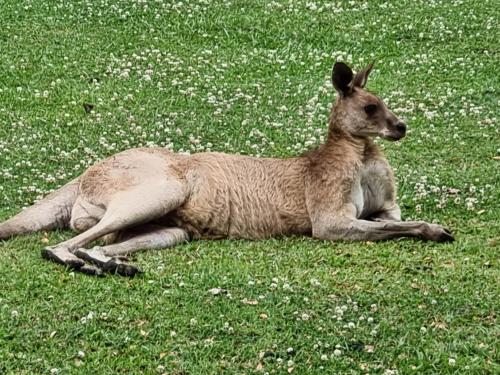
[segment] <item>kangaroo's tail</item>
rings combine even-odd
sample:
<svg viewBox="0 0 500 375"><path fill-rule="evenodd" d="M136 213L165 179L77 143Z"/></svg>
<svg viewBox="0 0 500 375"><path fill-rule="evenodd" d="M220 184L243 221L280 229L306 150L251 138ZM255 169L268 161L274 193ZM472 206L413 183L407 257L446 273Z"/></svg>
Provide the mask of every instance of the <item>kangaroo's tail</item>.
<svg viewBox="0 0 500 375"><path fill-rule="evenodd" d="M48 230L68 227L71 216L72 208L76 200L78 194L79 178L76 178L40 201L4 222L0 224L0 240L23 234L44 230Z"/></svg>

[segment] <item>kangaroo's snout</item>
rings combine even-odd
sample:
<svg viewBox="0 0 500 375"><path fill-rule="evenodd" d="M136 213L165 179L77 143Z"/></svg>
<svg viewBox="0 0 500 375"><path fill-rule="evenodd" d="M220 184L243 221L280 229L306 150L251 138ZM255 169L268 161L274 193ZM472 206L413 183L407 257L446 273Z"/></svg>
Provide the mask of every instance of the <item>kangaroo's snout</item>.
<svg viewBox="0 0 500 375"><path fill-rule="evenodd" d="M398 140L406 136L407 126L406 124L402 122L398 122L395 126L396 134L392 136L394 140Z"/></svg>
<svg viewBox="0 0 500 375"><path fill-rule="evenodd" d="M407 125L401 121L399 119L396 123L392 122L392 123L389 121L386 126L379 134L382 138L393 141L396 141L402 139L406 134L407 129Z"/></svg>
<svg viewBox="0 0 500 375"><path fill-rule="evenodd" d="M396 126L396 130L403 134L403 135L405 134L407 129L407 125L405 123L401 122L394 125Z"/></svg>

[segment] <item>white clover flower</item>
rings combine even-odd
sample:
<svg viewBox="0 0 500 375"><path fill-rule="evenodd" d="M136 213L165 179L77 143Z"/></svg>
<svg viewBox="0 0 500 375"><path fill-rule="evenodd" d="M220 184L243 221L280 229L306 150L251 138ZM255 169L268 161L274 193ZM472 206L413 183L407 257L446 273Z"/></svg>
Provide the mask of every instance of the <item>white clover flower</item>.
<svg viewBox="0 0 500 375"><path fill-rule="evenodd" d="M317 287L317 286L321 286L321 285L320 281L314 278L313 277L310 281L311 285Z"/></svg>

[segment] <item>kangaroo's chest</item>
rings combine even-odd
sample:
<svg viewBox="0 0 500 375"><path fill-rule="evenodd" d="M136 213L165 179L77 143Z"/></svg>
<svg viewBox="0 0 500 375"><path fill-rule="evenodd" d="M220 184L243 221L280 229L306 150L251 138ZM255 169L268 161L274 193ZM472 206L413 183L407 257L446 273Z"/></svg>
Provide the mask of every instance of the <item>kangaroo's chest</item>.
<svg viewBox="0 0 500 375"><path fill-rule="evenodd" d="M366 218L389 207L393 204L395 192L393 175L392 170L386 160L382 159L374 159L366 161L358 172L354 180L351 192L351 201L356 208L357 218Z"/></svg>

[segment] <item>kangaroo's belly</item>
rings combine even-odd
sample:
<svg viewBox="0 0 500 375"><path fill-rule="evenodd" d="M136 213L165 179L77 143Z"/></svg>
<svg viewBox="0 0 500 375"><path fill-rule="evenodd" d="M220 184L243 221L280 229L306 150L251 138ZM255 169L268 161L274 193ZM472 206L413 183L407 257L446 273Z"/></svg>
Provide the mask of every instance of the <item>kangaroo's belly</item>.
<svg viewBox="0 0 500 375"><path fill-rule="evenodd" d="M202 239L229 238L261 239L283 235L302 234L311 234L311 226L309 218L294 211L289 211L269 205L269 207L263 207L269 203L261 201L255 201L250 210L249 208L232 203L229 195L225 205L222 199L209 205L200 205L194 201L190 201L167 216L166 220L174 226L183 228L194 238Z"/></svg>

